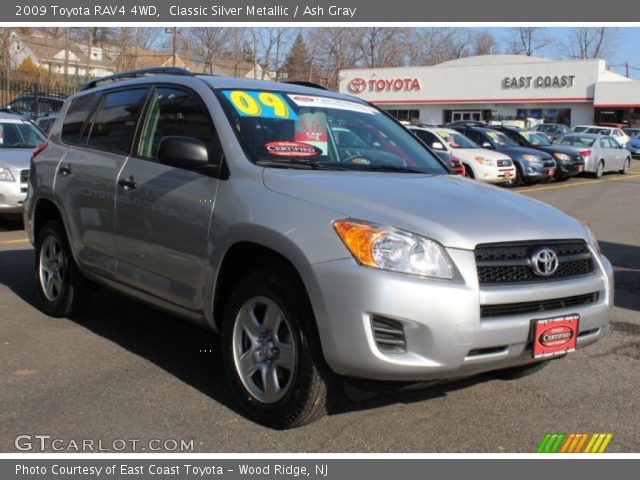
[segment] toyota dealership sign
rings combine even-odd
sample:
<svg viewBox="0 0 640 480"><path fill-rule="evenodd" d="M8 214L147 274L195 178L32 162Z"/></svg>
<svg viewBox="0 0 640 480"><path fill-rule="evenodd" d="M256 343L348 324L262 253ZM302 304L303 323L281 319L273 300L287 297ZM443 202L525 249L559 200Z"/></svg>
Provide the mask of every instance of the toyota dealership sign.
<svg viewBox="0 0 640 480"><path fill-rule="evenodd" d="M357 77L350 80L347 86L348 91L353 94L360 94L366 92L374 92L378 93L389 92L404 92L421 91L421 84L419 78L377 78L366 80L360 77Z"/></svg>

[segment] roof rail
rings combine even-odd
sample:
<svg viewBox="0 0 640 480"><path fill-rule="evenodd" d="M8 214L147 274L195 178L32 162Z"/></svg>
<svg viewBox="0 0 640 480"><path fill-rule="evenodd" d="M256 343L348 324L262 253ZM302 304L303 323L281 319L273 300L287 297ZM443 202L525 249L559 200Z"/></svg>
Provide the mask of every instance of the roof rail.
<svg viewBox="0 0 640 480"><path fill-rule="evenodd" d="M322 85L313 82L305 81L292 80L288 81L286 80L281 83L296 85L325 90L329 90L328 88Z"/></svg>
<svg viewBox="0 0 640 480"><path fill-rule="evenodd" d="M176 75L193 76L194 74L187 69L176 67L156 67L154 68L142 69L127 71L108 76L98 78L85 83L82 87L81 91L96 87L103 83L109 83L127 79L131 79L154 75Z"/></svg>

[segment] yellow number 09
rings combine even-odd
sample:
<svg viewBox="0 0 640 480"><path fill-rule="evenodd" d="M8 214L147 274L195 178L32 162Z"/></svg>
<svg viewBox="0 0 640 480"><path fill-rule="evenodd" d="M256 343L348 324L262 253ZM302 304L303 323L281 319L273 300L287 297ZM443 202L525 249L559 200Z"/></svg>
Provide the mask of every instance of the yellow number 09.
<svg viewBox="0 0 640 480"><path fill-rule="evenodd" d="M285 102L279 97L271 93L263 92L258 95L260 101L265 105L272 108L275 116L283 118L289 118L289 113L288 108Z"/></svg>
<svg viewBox="0 0 640 480"><path fill-rule="evenodd" d="M256 116L260 115L261 111L260 105L256 102L254 98L248 94L242 91L234 91L230 93L230 97L235 107L239 110L246 115L252 116Z"/></svg>
<svg viewBox="0 0 640 480"><path fill-rule="evenodd" d="M244 114L248 116L259 116L262 112L261 105L252 96L245 92L236 90L230 93L230 98L235 107ZM261 92L258 96L259 101L265 106L273 109L274 116L282 118L289 118L289 110L287 104L279 97L271 93Z"/></svg>

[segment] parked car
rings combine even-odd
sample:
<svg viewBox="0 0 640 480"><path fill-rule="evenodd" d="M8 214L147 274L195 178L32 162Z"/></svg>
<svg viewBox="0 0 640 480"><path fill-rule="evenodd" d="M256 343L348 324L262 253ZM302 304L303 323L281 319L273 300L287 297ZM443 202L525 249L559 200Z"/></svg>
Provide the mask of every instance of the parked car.
<svg viewBox="0 0 640 480"><path fill-rule="evenodd" d="M611 171L617 171L622 174L626 174L630 171L631 153L620 145L613 137L595 134L581 133L579 134L570 134L561 138L557 143L571 148L582 156L585 161L585 171L593 174L596 178L600 178L604 173Z"/></svg>
<svg viewBox="0 0 640 480"><path fill-rule="evenodd" d="M570 148L552 144L548 137L542 132L521 130L510 127L496 127L496 130L500 131L505 134L519 145L523 147L539 150L550 154L556 162L555 179L561 181L566 180L584 171L584 159L574 150Z"/></svg>
<svg viewBox="0 0 640 480"><path fill-rule="evenodd" d="M586 132L586 130L594 126L590 125L577 125L573 127L572 126L570 134L571 133L582 133Z"/></svg>
<svg viewBox="0 0 640 480"><path fill-rule="evenodd" d="M619 128L598 126L594 126L585 130L584 133L600 135L613 137L617 143L624 147L629 140L629 136L620 129Z"/></svg>
<svg viewBox="0 0 640 480"><path fill-rule="evenodd" d="M509 156L512 160L516 167L516 173L506 185L513 187L523 183L532 184L553 179L556 167L556 163L550 155L544 152L520 146L503 133L493 129L473 127L455 127L455 129L469 138L476 144L483 148L490 149Z"/></svg>
<svg viewBox="0 0 640 480"><path fill-rule="evenodd" d="M637 137L640 132L640 127L627 127L623 129L623 132L629 136L630 138Z"/></svg>
<svg viewBox="0 0 640 480"><path fill-rule="evenodd" d="M442 127L438 128L412 127L408 129L417 136L436 152L443 151L456 156L463 163L465 173L468 177L491 183L499 184L506 183L515 175L515 167L510 157L501 153L481 148L456 130Z"/></svg>
<svg viewBox="0 0 640 480"><path fill-rule="evenodd" d="M631 153L632 157L640 157L640 129L626 129L625 132L629 135L630 139L626 145L626 149Z"/></svg>
<svg viewBox="0 0 640 480"><path fill-rule="evenodd" d="M58 112L61 108L66 97L65 95L55 94L49 94L43 93L41 94L30 94L22 95L0 106L2 110L24 115L34 120L44 115L54 112Z"/></svg>
<svg viewBox="0 0 640 480"><path fill-rule="evenodd" d="M44 146L34 153L25 210L26 231L35 248L36 294L43 312L56 318L77 314L87 307L94 283L114 290L220 333L222 364L237 402L251 418L273 427L290 429L321 417L334 397L337 376L403 382L437 381L501 369L502 377L530 374L551 360L597 341L606 334L613 305L613 269L585 224L539 201L455 176L421 141L379 109L360 100L323 89L268 81L195 75L173 68L123 74L92 82L67 101ZM335 144L334 129L375 129L388 139L376 155ZM547 338L550 330L561 334L563 342Z"/></svg>
<svg viewBox="0 0 640 480"><path fill-rule="evenodd" d="M480 127L485 127L487 126L486 122L475 120L455 120L457 121L453 121L446 124L447 127L461 126Z"/></svg>
<svg viewBox="0 0 640 480"><path fill-rule="evenodd" d="M27 194L27 185L29 174L30 162L33 149L45 142L45 138L39 130L28 121L19 116L6 113L0 113L0 215L21 215L24 201Z"/></svg>
<svg viewBox="0 0 640 480"><path fill-rule="evenodd" d="M568 127L563 124L547 123L543 123L535 126L532 130L542 132L547 135L554 141L566 134L570 131Z"/></svg>
<svg viewBox="0 0 640 480"><path fill-rule="evenodd" d="M58 112L50 113L43 116L39 118L34 121L37 127L41 129L45 135L49 132L51 127L57 118L58 116Z"/></svg>

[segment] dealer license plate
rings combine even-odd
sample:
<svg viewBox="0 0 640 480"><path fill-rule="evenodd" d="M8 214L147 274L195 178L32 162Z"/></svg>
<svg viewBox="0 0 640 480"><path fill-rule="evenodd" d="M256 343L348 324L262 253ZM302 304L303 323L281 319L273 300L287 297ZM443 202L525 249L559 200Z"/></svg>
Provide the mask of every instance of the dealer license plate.
<svg viewBox="0 0 640 480"><path fill-rule="evenodd" d="M548 174L549 176L553 176L555 173L555 169L550 169Z"/></svg>
<svg viewBox="0 0 640 480"><path fill-rule="evenodd" d="M578 331L579 319L578 313L564 316L542 319L533 320L533 348L532 353L534 358L544 358L562 355L575 351Z"/></svg>
<svg viewBox="0 0 640 480"><path fill-rule="evenodd" d="M578 168L578 172L583 172L584 170L584 166L582 165L581 164Z"/></svg>
<svg viewBox="0 0 640 480"><path fill-rule="evenodd" d="M505 180L506 180L510 179L512 175L511 172L505 172L504 175Z"/></svg>

